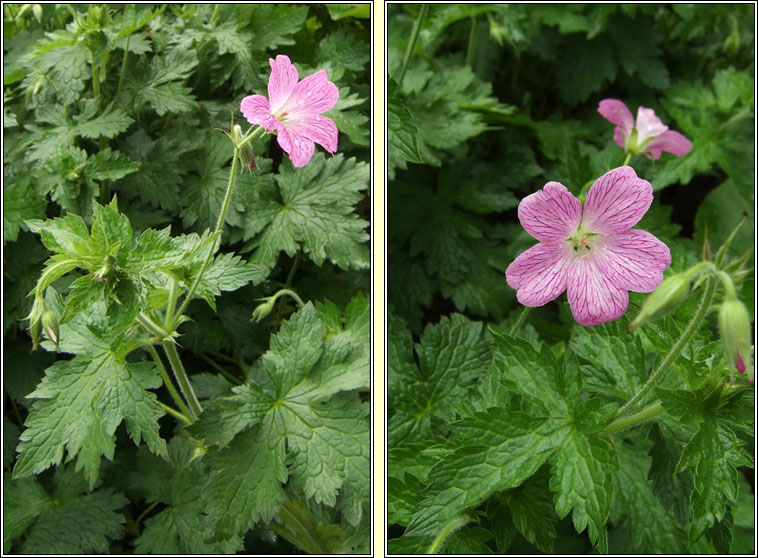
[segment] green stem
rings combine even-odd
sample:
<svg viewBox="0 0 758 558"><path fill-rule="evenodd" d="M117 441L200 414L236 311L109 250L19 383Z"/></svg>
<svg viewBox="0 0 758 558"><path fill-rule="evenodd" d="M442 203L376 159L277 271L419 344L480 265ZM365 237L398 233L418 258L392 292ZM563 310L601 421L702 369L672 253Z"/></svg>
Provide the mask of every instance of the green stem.
<svg viewBox="0 0 758 558"><path fill-rule="evenodd" d="M138 526L144 518L152 509L156 507L159 503L160 502L156 501L146 508L135 521L135 522Z"/></svg>
<svg viewBox="0 0 758 558"><path fill-rule="evenodd" d="M128 57L131 34L127 35L125 48L119 80L116 93L114 99L114 106L117 106L118 101L122 88L124 80Z"/></svg>
<svg viewBox="0 0 758 558"><path fill-rule="evenodd" d="M261 126L259 126L234 148L232 163L226 192L218 218L214 234L218 233L222 230L226 213L233 191L236 179L237 164L241 147L242 147L264 132L266 130ZM176 318L184 313L196 290L216 250L217 246L221 242L219 237L211 246L201 268L183 302L178 311L170 318L170 331L176 328Z"/></svg>
<svg viewBox="0 0 758 558"><path fill-rule="evenodd" d="M426 551L425 554L435 554L440 550L442 545L449 535L453 533L456 530L461 528L471 521L471 518L464 514L463 516L457 517L447 523L440 532Z"/></svg>
<svg viewBox="0 0 758 558"><path fill-rule="evenodd" d="M626 157L622 165L623 166L627 166L632 156L632 155L631 151L630 153L627 153Z"/></svg>
<svg viewBox="0 0 758 558"><path fill-rule="evenodd" d="M216 250L217 245L221 239L216 239L212 244L209 249L201 268L183 302L176 314L171 317L171 324L175 326L175 318L182 315L193 296ZM237 163L239 154L239 148L235 146L231 169L226 193L218 219L214 234L219 232L222 228L225 216L232 193L234 184L236 180Z"/></svg>
<svg viewBox="0 0 758 558"><path fill-rule="evenodd" d="M136 319L136 321L152 334L160 339L166 338L167 334L165 330L151 319L148 315L143 312L140 312Z"/></svg>
<svg viewBox="0 0 758 558"><path fill-rule="evenodd" d="M95 99L99 99L99 81L97 75L97 66L95 58L95 54L94 51L91 51L92 69L92 77L93 91L93 95Z"/></svg>
<svg viewBox="0 0 758 558"><path fill-rule="evenodd" d="M671 349L659 366L640 390L624 405L612 416L612 420L628 413L662 378L664 374L674 362L700 325L708 310L712 300L715 288L715 283L712 277L708 277L704 294L694 316L683 333L680 338Z"/></svg>
<svg viewBox="0 0 758 558"><path fill-rule="evenodd" d="M733 282L730 276L725 272L720 270L715 272L715 274L720 280L725 289L725 300L737 300L736 292L735 291Z"/></svg>
<svg viewBox="0 0 758 558"><path fill-rule="evenodd" d="M240 383L239 379L235 377L212 359L206 355L201 353L199 356L207 363L232 383L235 385L239 385Z"/></svg>
<svg viewBox="0 0 758 558"><path fill-rule="evenodd" d="M276 521L272 521L268 525L272 530L304 551L310 554L329 554L329 548L316 531L308 517L303 517L297 507L289 498L285 498L284 502L277 513L276 518L281 524Z"/></svg>
<svg viewBox="0 0 758 558"><path fill-rule="evenodd" d="M151 356L153 360L160 372L163 382L177 406L181 409L184 417L191 416L191 413L184 402L170 378L166 369L156 349L151 345L147 345L145 348Z"/></svg>
<svg viewBox="0 0 758 558"><path fill-rule="evenodd" d="M164 329L169 329L169 325L171 325L171 321L173 320L174 312L178 295L178 284L175 278L172 276L170 279L169 296L166 311L164 325Z"/></svg>
<svg viewBox="0 0 758 558"><path fill-rule="evenodd" d="M631 415L621 417L616 419L604 428L604 432L609 433L617 432L631 427L650 419L663 411L663 407L660 401L658 401Z"/></svg>
<svg viewBox="0 0 758 558"><path fill-rule="evenodd" d="M471 27L468 44L466 60L466 65L473 70L473 63L474 55L476 44L476 35L478 23L476 16L472 16L471 19L472 20Z"/></svg>
<svg viewBox="0 0 758 558"><path fill-rule="evenodd" d="M523 323L528 313L529 313L530 307L525 306L520 315L517 321L513 326L510 331L510 335L513 336L519 329Z"/></svg>
<svg viewBox="0 0 758 558"><path fill-rule="evenodd" d="M162 344L170 363L176 379L183 394L189 405L190 415L193 421L196 420L203 410L192 388L185 370L182 363L175 345L170 341L163 341Z"/></svg>
<svg viewBox="0 0 758 558"><path fill-rule="evenodd" d="M186 425L190 425L194 422L182 413L167 405L160 401L157 401L158 404L171 415L180 420Z"/></svg>
<svg viewBox="0 0 758 558"><path fill-rule="evenodd" d="M209 26L213 24L217 18L220 12L221 5L216 3L215 8L213 14L207 25Z"/></svg>
<svg viewBox="0 0 758 558"><path fill-rule="evenodd" d="M299 264L301 254L299 250L295 256L295 258L291 268L286 279L284 286L285 289L289 287L294 279L294 275ZM277 318L281 315L282 305L283 307L283 301L280 300L277 306L276 314Z"/></svg>
<svg viewBox="0 0 758 558"><path fill-rule="evenodd" d="M409 64L412 57L421 27L429 11L429 5L423 4L413 27L410 40L407 48L400 73L398 77L398 82L401 86Z"/></svg>

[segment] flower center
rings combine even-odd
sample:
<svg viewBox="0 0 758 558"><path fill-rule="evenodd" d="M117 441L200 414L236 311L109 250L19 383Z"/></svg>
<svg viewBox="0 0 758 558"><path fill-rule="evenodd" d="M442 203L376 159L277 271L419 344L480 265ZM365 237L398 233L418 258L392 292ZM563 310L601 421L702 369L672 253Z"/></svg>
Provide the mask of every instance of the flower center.
<svg viewBox="0 0 758 558"><path fill-rule="evenodd" d="M593 245L597 239L598 235L592 232L584 231L580 228L566 240L577 255L585 255L591 253L593 249Z"/></svg>

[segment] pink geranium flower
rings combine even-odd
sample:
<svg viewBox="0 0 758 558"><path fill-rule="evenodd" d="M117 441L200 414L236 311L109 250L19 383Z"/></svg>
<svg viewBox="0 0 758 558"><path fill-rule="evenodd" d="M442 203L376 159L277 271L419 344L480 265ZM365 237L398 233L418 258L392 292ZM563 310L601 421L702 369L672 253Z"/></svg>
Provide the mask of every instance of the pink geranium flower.
<svg viewBox="0 0 758 558"><path fill-rule="evenodd" d="M631 112L623 102L615 99L605 99L599 102L598 112L612 123L617 125L614 131L614 141L628 152L635 154L648 153L656 161L664 150L677 156L682 157L693 149L690 141L678 132L668 129L655 114L654 110L639 106L636 121Z"/></svg>
<svg viewBox="0 0 758 558"><path fill-rule="evenodd" d="M241 111L250 123L260 125L270 131L276 130L278 143L290 157L295 167L303 167L308 163L314 152L314 142L318 143L331 153L337 150L338 130L332 119L320 115L333 107L339 98L338 87L328 80L326 71L322 70L298 82L298 72L287 56L279 54L275 60L270 58L271 73L268 85L268 99L261 95L246 96L241 103Z"/></svg>
<svg viewBox="0 0 758 558"><path fill-rule="evenodd" d="M524 306L537 307L555 299L565 291L575 320L581 325L590 326L618 319L626 311L628 304L628 291L651 292L663 281L662 273L671 263L670 251L667 246L650 233L632 228L648 210L653 198L650 182L639 178L631 167L625 166L611 170L597 180L589 190L583 212L581 202L559 182L549 182L541 190L522 199L518 207L518 215L523 228L540 243L518 256L508 267L505 273L508 285L517 290L517 298Z"/></svg>

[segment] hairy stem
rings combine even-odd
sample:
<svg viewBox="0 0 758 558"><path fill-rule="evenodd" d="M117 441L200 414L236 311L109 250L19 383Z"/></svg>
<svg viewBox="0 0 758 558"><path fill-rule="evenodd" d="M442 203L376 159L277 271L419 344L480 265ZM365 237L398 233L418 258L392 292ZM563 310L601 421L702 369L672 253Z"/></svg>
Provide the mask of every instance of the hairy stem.
<svg viewBox="0 0 758 558"><path fill-rule="evenodd" d="M129 50L129 46L131 34L127 35L125 48L119 80L116 93L114 99L114 106L118 106L118 102L120 94L122 90L127 64Z"/></svg>
<svg viewBox="0 0 758 558"><path fill-rule="evenodd" d="M191 413L184 401L179 394L170 378L166 369L156 349L151 345L147 345L145 348L151 356L154 362L159 370L164 383L172 398L181 411L185 418L191 416Z"/></svg>
<svg viewBox="0 0 758 558"><path fill-rule="evenodd" d="M474 56L476 45L476 35L477 31L478 23L476 16L471 16L471 26L468 44L466 60L466 65L473 70L473 64Z"/></svg>
<svg viewBox="0 0 758 558"><path fill-rule="evenodd" d="M201 268L183 302L179 309L173 317L171 323L174 324L174 318L183 314L192 298L215 252L220 239L216 239L210 247ZM227 190L217 222L216 228L214 233L218 233L222 228L226 212L236 178L236 172L239 153L239 149L235 147Z"/></svg>
<svg viewBox="0 0 758 558"><path fill-rule="evenodd" d="M510 331L510 335L513 336L520 328L529 312L530 308L531 307L525 306L522 311L517 321L513 326Z"/></svg>
<svg viewBox="0 0 758 558"><path fill-rule="evenodd" d="M409 64L412 57L421 27L429 11L429 5L423 4L413 27L410 40L407 48L400 73L398 76L398 82L401 86Z"/></svg>
<svg viewBox="0 0 758 558"><path fill-rule="evenodd" d="M268 526L276 533L307 553L314 554L329 554L329 549L326 543L312 527L311 522L308 517L302 517L298 508L289 498L286 497L276 516L276 520L269 523Z"/></svg>
<svg viewBox="0 0 758 558"><path fill-rule="evenodd" d="M450 534L464 526L472 520L468 515L464 515L455 518L448 522L442 529L424 554L436 554L441 548L444 542Z"/></svg>
<svg viewBox="0 0 758 558"><path fill-rule="evenodd" d="M685 330L666 356L657 369L639 391L611 417L611 420L615 419L626 414L639 402L646 396L653 387L658 384L667 370L674 362L697 329L705 316L708 310L712 300L715 288L715 283L712 277L707 277L705 291L695 314Z"/></svg>
<svg viewBox="0 0 758 558"><path fill-rule="evenodd" d="M637 425L655 416L663 411L663 407L660 401L651 404L636 413L618 418L609 424L604 428L604 432L609 433L617 432Z"/></svg>
<svg viewBox="0 0 758 558"><path fill-rule="evenodd" d="M190 384L189 379L184 368L175 345L170 341L163 341L162 345L171 365L175 377L185 398L189 404L190 416L194 422L202 412L202 408Z"/></svg>

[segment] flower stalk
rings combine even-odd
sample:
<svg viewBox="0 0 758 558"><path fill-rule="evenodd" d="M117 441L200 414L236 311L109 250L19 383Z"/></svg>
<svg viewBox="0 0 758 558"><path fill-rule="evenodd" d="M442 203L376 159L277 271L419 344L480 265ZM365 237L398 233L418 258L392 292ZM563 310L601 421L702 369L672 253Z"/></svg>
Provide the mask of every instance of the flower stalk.
<svg viewBox="0 0 758 558"><path fill-rule="evenodd" d="M694 316L681 336L652 375L639 391L611 417L611 421L617 418L625 415L655 387L660 381L667 370L672 365L683 349L692 337L707 313L714 295L715 285L713 278L709 277L706 280L706 285L704 294Z"/></svg>

